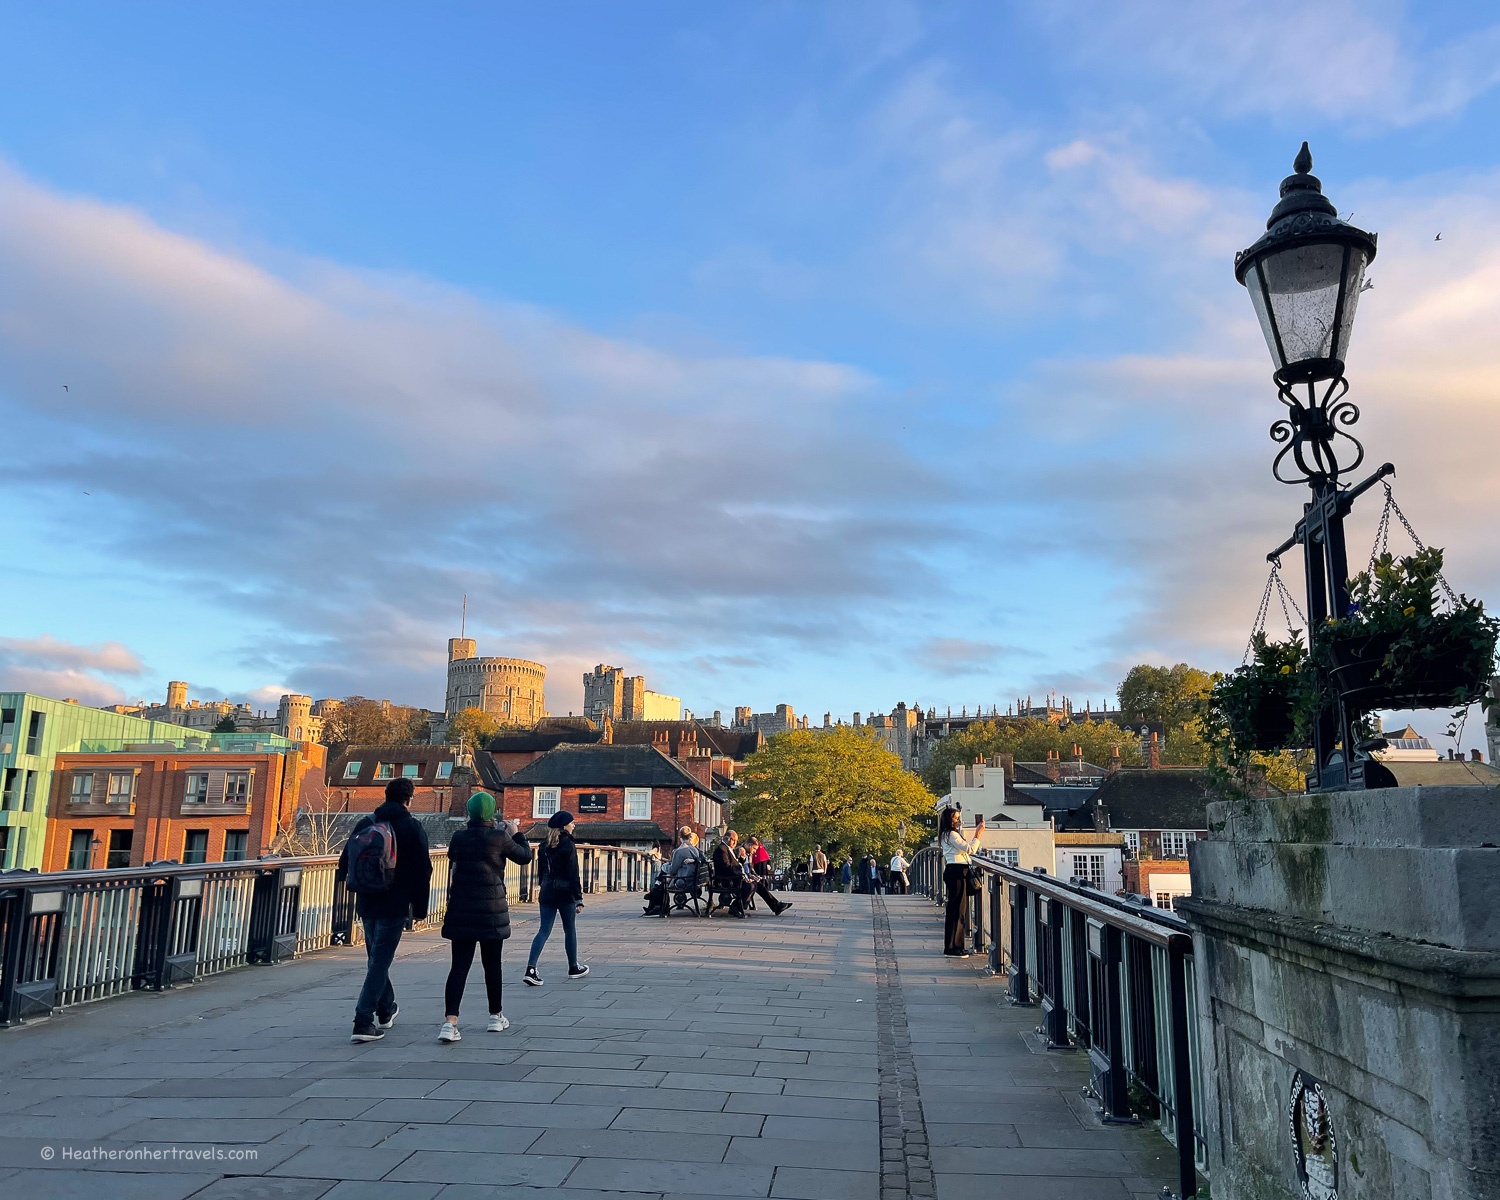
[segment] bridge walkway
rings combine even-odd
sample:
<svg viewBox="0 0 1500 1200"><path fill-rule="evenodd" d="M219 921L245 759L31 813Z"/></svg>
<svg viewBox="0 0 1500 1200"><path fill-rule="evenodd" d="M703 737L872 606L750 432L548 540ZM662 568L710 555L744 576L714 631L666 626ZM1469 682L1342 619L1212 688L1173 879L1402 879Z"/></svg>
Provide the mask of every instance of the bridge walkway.
<svg viewBox="0 0 1500 1200"><path fill-rule="evenodd" d="M559 930L543 959L544 988L519 985L535 911L518 905L506 966L507 1033L485 1034L479 964L471 975L461 1043L436 1042L448 948L435 934L407 936L393 973L402 1013L382 1043L350 1045L348 1025L364 952L337 948L273 967L250 967L161 994L140 993L62 1011L50 1020L0 1034L0 1193L30 1200L102 1196L112 1200L655 1200L710 1196L796 1200L979 1200L1155 1200L1172 1174L1171 1147L1152 1129L1100 1125L1079 1093L1088 1071L1082 1054L1047 1052L1032 1033L1037 1011L1011 1008L976 960L943 959L940 915L924 898L797 895L786 917L757 913L746 921L642 918L636 895L590 896L579 930L591 975L575 983L563 978Z"/></svg>

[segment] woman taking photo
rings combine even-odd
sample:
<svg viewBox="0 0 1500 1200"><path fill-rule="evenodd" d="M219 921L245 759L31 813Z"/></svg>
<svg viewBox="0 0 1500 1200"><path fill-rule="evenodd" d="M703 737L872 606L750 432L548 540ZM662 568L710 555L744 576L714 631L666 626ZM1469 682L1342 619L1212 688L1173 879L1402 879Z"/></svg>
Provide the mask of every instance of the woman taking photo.
<svg viewBox="0 0 1500 1200"><path fill-rule="evenodd" d="M550 936L555 919L560 918L563 926L565 950L569 964L568 978L581 978L589 973L589 966L578 964L575 916L582 903L581 882L575 841L572 835L574 815L563 809L549 817L547 839L538 852L538 874L540 883L538 897L539 925L530 952L524 980L530 986L540 986L543 981L537 971L537 961Z"/></svg>
<svg viewBox="0 0 1500 1200"><path fill-rule="evenodd" d="M945 939L944 955L955 957L968 957L965 941L968 920L970 857L977 850L984 827L983 815L977 818L972 839L964 837L961 811L950 806L942 810L939 824L940 844L944 859L944 882L946 898Z"/></svg>
<svg viewBox="0 0 1500 1200"><path fill-rule="evenodd" d="M506 861L524 865L534 857L528 842L513 820L496 829L494 796L481 790L468 797L468 826L453 836L448 851L451 872L446 914L440 935L452 942L452 963L445 990L445 1020L438 1033L440 1041L455 1042L461 1039L457 1023L463 993L477 944L480 951L486 986L489 1012L488 1032L502 1032L510 1025L502 1012L501 951L510 931L504 874Z"/></svg>

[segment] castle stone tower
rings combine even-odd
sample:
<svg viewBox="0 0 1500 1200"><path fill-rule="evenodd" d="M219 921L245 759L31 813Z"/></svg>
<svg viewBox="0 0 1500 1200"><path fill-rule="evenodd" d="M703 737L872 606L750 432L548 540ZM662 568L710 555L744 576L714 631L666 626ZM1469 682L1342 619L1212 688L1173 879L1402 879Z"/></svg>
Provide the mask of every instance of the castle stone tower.
<svg viewBox="0 0 1500 1200"><path fill-rule="evenodd" d="M448 661L451 663L457 660L466 659L474 659L477 655L477 643L474 639L460 638L449 638L448 643Z"/></svg>
<svg viewBox="0 0 1500 1200"><path fill-rule="evenodd" d="M321 722L311 716L312 698L305 695L282 695L278 706L277 727L280 736L296 740L317 740L316 726L320 728Z"/></svg>
<svg viewBox="0 0 1500 1200"><path fill-rule="evenodd" d="M170 681L167 686L166 707L170 709L182 709L187 707L187 697L188 683L184 681Z"/></svg>
<svg viewBox="0 0 1500 1200"><path fill-rule="evenodd" d="M546 669L544 665L527 660L498 657L476 657L477 646L473 639L450 639L445 712L449 720L468 707L479 708L507 724L532 725L546 714L544 690Z"/></svg>

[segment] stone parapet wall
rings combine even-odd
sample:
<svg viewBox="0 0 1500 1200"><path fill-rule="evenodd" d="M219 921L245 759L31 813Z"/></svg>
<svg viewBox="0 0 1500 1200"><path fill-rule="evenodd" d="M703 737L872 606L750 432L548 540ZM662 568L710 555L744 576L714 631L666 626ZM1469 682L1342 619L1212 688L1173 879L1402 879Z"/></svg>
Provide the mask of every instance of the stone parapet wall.
<svg viewBox="0 0 1500 1200"><path fill-rule="evenodd" d="M1317 1176L1328 1163L1307 1164L1309 1138L1295 1139L1292 1098L1311 1086L1326 1109L1339 1199L1472 1200L1500 1198L1500 848L1500 809L1491 788L1406 788L1231 802L1209 806L1210 834L1189 849L1194 896L1176 902L1193 927L1205 1074L1217 1094L1207 1104L1206 1124L1215 1200L1327 1197Z"/></svg>

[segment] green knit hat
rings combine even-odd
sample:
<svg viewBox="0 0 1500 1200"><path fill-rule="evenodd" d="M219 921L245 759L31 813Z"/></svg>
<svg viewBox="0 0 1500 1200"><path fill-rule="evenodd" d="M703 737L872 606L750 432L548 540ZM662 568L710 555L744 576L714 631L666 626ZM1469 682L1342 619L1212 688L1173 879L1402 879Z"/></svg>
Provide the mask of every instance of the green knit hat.
<svg viewBox="0 0 1500 1200"><path fill-rule="evenodd" d="M494 796L485 791L478 791L471 794L467 803L467 811L469 819L487 822L494 820L496 808Z"/></svg>

